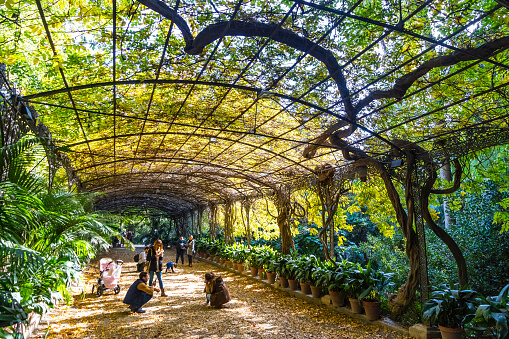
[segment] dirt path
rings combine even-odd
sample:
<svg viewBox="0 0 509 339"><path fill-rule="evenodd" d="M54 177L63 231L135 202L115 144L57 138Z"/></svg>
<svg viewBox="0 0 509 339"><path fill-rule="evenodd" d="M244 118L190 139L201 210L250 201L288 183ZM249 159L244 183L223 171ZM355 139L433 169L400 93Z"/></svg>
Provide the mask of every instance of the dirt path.
<svg viewBox="0 0 509 339"><path fill-rule="evenodd" d="M344 315L332 312L323 307L310 304L237 275L217 268L205 262L195 261L192 267L184 266L179 266L175 273L163 274L163 280L168 298L155 297L143 308L148 312L144 314L130 314L122 301L130 284L136 280L138 275L135 264L132 260L134 253L123 249L113 249L101 256L124 260L125 264L122 273L120 295L115 295L109 290L101 297L90 294L91 287L98 275L97 262L92 263L85 271L86 293L84 300L77 299L72 306L62 306L50 311L34 338L43 338L48 326L45 320L49 321L49 338L174 338L178 337L193 338L268 338L276 336L279 338L404 338L398 334L354 320ZM216 309L205 306L203 275L210 270L222 275L229 290L232 300L225 309ZM175 251L165 251L165 261L175 261Z"/></svg>

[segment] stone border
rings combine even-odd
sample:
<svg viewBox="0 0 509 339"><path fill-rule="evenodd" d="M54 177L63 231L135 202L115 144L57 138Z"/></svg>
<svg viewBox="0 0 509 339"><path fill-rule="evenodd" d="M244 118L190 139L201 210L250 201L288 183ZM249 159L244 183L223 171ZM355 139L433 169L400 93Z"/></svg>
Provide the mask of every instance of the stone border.
<svg viewBox="0 0 509 339"><path fill-rule="evenodd" d="M257 276L255 277L251 276L250 272L245 270L242 272L227 267L219 263L196 256L195 259L202 261L236 274L245 277L269 287L285 292L287 294L303 300L309 303L326 306L331 311L348 315L352 318L360 320L365 323L381 326L402 335L410 337L409 329L403 327L397 323L389 319L385 318L373 321L368 320L364 314L358 314L354 313L349 309L345 307L336 307L332 305L330 298L327 294L321 298L314 298L310 295L307 295L298 290L295 291L288 288L284 288L280 287L278 282L269 285L268 280L261 279Z"/></svg>

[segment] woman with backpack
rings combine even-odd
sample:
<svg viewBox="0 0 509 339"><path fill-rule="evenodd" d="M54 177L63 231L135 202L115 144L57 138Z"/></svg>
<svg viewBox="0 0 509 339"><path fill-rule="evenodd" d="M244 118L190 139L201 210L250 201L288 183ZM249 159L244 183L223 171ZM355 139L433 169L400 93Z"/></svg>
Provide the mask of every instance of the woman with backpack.
<svg viewBox="0 0 509 339"><path fill-rule="evenodd" d="M162 262L164 254L163 245L162 241L159 239L154 242L154 245L149 248L147 255L147 260L149 263L149 286L152 286L154 276L154 272L157 277L161 291L161 297L166 297L162 280L162 271L163 267Z"/></svg>

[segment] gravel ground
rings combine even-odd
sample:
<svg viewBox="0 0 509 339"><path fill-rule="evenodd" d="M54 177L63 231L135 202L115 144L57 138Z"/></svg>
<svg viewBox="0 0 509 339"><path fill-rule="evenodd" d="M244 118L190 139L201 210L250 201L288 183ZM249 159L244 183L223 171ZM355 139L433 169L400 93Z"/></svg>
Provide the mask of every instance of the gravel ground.
<svg viewBox="0 0 509 339"><path fill-rule="evenodd" d="M207 263L196 260L191 268L186 265L178 267L175 273L162 274L167 298L157 296L147 303L144 308L147 312L143 314L131 314L122 300L128 288L137 278L136 265L133 261L134 252L123 249L113 249L99 257L110 257L114 259L121 259L125 262L120 282L121 292L115 296L112 291L106 291L102 297L91 294L92 285L99 275L98 260L91 263L84 273L85 289L86 293L84 300L77 296L72 307L63 305L51 310L33 337L42 339L48 331L48 338L173 338L178 336L189 338L289 338L405 338L405 337L376 326L368 325L344 315L332 312L323 307L307 303L230 272L224 271ZM221 275L224 279L232 299L227 308L216 309L205 306L203 275L211 271ZM165 262L175 260L175 252L165 250Z"/></svg>

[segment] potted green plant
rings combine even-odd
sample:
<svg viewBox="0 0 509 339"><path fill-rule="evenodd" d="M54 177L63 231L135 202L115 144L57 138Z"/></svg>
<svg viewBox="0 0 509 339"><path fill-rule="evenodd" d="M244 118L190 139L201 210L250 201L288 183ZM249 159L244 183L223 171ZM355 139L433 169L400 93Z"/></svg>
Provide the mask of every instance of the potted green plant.
<svg viewBox="0 0 509 339"><path fill-rule="evenodd" d="M349 299L350 305L353 313L362 313L363 308L362 307L359 296L365 289L363 284L365 279L364 274L364 268L359 264L347 263L344 270L345 276L345 282L344 289L346 294Z"/></svg>
<svg viewBox="0 0 509 339"><path fill-rule="evenodd" d="M279 269L281 260L282 260L282 256L277 253L270 253L266 259L265 264L268 282L272 284L275 282L278 269Z"/></svg>
<svg viewBox="0 0 509 339"><path fill-rule="evenodd" d="M312 281L312 274L318 265L318 259L313 255L308 256L302 256L298 259L297 264L298 269L296 273L296 277L299 281L301 286L301 292L304 294L311 294L310 284Z"/></svg>
<svg viewBox="0 0 509 339"><path fill-rule="evenodd" d="M330 297L333 305L337 307L344 305L344 300L345 294L344 292L345 276L343 272L343 268L340 264L337 268L331 263L318 268L313 272L313 276L315 281L317 285L325 287L329 292Z"/></svg>
<svg viewBox="0 0 509 339"><path fill-rule="evenodd" d="M394 285L391 281L393 274L391 273L386 273L372 268L371 262L369 262L366 268L362 271L361 275L363 279L362 283L362 287L364 290L358 298L362 300L362 304L366 314L367 319L372 321L380 318L381 310L381 294L389 289Z"/></svg>
<svg viewBox="0 0 509 339"><path fill-rule="evenodd" d="M253 247L252 249L251 247L249 258L248 256L247 262L250 268L251 274L252 277L256 277L258 274L258 267L254 264L257 262L258 248Z"/></svg>
<svg viewBox="0 0 509 339"><path fill-rule="evenodd" d="M225 260L225 262L224 263L227 268L231 268L232 267L233 251L233 247L231 246L226 246L223 251L223 257Z"/></svg>
<svg viewBox="0 0 509 339"><path fill-rule="evenodd" d="M237 265L237 268L236 268L239 272L243 272L245 267L245 263L248 256L248 249L243 245L237 245L235 250L234 251L234 259Z"/></svg>
<svg viewBox="0 0 509 339"><path fill-rule="evenodd" d="M474 317L476 310L474 303L476 292L472 290L454 290L443 284L442 289L438 289L433 292L432 297L423 307L423 319L427 321L432 325L438 324L443 338L450 339L461 338L463 331L463 325L469 322Z"/></svg>
<svg viewBox="0 0 509 339"><path fill-rule="evenodd" d="M485 298L477 298L476 303L478 304L472 324L473 325L470 329L475 332L476 336L490 336L498 338L509 338L509 330L508 326L509 322L509 283L501 291L498 296L494 296Z"/></svg>
<svg viewBox="0 0 509 339"><path fill-rule="evenodd" d="M288 259L286 266L286 277L288 281L289 286L291 290L298 290L297 271L299 270L299 266L297 265L298 261L298 257L296 252L293 252L291 258Z"/></svg>
<svg viewBox="0 0 509 339"><path fill-rule="evenodd" d="M288 288L288 281L287 277L290 275L287 266L288 262L293 258L289 255L282 255L279 260L276 268L276 272L278 273L281 286L281 287L286 288Z"/></svg>

